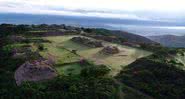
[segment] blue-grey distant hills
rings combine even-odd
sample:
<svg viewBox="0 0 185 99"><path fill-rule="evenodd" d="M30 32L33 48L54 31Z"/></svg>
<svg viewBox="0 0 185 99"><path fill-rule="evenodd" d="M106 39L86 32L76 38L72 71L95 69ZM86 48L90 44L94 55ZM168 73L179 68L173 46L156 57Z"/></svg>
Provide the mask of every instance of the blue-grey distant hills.
<svg viewBox="0 0 185 99"><path fill-rule="evenodd" d="M173 34L174 32L177 33L173 35L178 35L185 34L185 29L177 29L159 28L162 27L184 27L185 25L183 21L181 22L172 22L149 20L128 19L110 18L91 17L83 16L76 16L56 15L49 15L39 14L41 15L30 14L10 13L0 13L0 25L1 23L18 24L59 24L64 24L74 26L84 27L93 28L104 28L112 30L122 30L130 32L136 34L144 36L150 36L154 34L156 35L163 34L163 35L168 34Z"/></svg>
<svg viewBox="0 0 185 99"><path fill-rule="evenodd" d="M179 47L177 48L181 47L185 48L185 35L183 36L168 35L164 35L160 36L149 36L148 38L163 45L167 47Z"/></svg>
<svg viewBox="0 0 185 99"><path fill-rule="evenodd" d="M114 30L110 32L119 37L123 37L124 38L128 41L130 42L141 43L154 44L156 44L156 42L154 42L154 41L147 38L146 37L131 33L123 31Z"/></svg>

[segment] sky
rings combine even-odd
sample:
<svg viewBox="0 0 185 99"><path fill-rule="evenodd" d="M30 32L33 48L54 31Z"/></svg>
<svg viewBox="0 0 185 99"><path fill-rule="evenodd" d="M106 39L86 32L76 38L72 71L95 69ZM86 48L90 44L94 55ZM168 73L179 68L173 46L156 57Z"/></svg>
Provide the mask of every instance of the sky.
<svg viewBox="0 0 185 99"><path fill-rule="evenodd" d="M39 14L60 15L81 16L90 16L95 17L112 18L127 19L146 20L163 21L174 22L179 21L179 22L185 19L185 8L184 3L185 5L185 0L0 0L0 13L16 13L35 14Z"/></svg>

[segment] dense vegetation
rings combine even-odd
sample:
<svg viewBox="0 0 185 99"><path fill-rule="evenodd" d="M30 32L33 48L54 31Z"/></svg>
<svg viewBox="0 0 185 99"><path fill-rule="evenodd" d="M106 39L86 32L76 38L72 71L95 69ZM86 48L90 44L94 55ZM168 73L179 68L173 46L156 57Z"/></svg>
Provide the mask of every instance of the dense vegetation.
<svg viewBox="0 0 185 99"><path fill-rule="evenodd" d="M180 67L184 67L184 65L183 64L178 64L174 61L175 62L172 62L168 60L170 56L168 55L174 55L177 53L184 53L183 49L177 49L179 50L170 49L172 50L168 50L157 52L157 53L145 58L139 59L133 63L124 68L121 72L117 77L120 81L139 90L152 96L158 99L164 99L162 98L169 99L181 99L185 98L185 80L184 75L185 77L185 71L181 68Z"/></svg>

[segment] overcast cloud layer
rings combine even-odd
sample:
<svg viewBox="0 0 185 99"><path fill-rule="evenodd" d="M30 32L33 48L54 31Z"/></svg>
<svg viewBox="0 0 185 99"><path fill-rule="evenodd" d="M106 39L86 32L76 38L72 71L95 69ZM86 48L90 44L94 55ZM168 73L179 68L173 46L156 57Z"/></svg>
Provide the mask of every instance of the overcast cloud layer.
<svg viewBox="0 0 185 99"><path fill-rule="evenodd" d="M179 21L179 22L185 19L185 5L184 7L185 1L183 0L0 0L0 13L20 13L35 14L39 14L60 15L81 16L87 16L111 18L130 19L144 20L165 21L170 21L174 22L175 21Z"/></svg>

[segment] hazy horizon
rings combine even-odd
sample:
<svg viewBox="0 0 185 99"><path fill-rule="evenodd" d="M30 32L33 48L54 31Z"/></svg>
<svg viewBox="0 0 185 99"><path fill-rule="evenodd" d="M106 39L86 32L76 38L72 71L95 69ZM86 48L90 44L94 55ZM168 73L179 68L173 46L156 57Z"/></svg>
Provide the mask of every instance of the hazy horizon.
<svg viewBox="0 0 185 99"><path fill-rule="evenodd" d="M125 19L107 18L88 17L72 16L66 16L48 15L44 15L30 14L26 14L4 13L0 13L0 23L21 24L64 24L69 25L82 27L99 28L104 28L114 30L121 30L130 32L136 34L144 36L148 36L165 35L176 35L180 36L185 35L185 27L183 24L175 23L161 22L149 21L145 21L130 19Z"/></svg>
<svg viewBox="0 0 185 99"><path fill-rule="evenodd" d="M132 0L100 0L49 0L0 0L0 23L28 24L40 24L44 23L49 24L63 24L83 26L88 27L92 27L105 28L110 29L123 30L145 36L156 35L163 35L167 34L178 35L185 35L185 12L184 14L185 9L184 5L185 1L181 0L138 0L140 1Z"/></svg>

